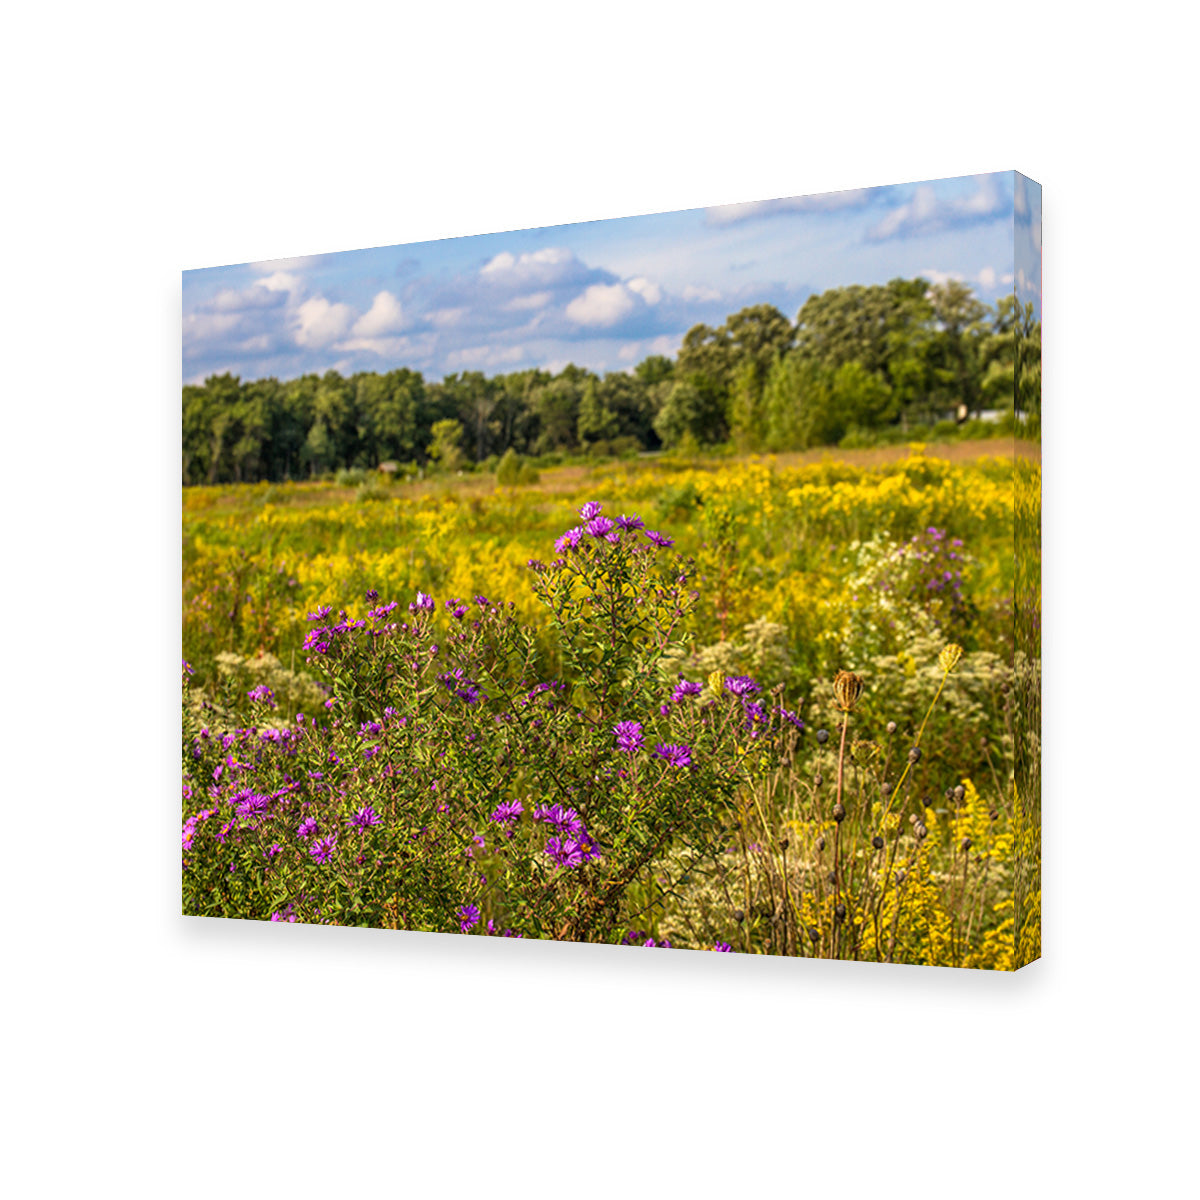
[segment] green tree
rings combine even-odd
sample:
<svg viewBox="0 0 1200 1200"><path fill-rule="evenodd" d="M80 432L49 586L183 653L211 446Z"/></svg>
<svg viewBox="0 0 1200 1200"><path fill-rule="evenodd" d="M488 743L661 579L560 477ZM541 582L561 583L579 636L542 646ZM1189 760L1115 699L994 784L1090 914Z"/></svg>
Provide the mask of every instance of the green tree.
<svg viewBox="0 0 1200 1200"><path fill-rule="evenodd" d="M445 419L434 423L432 430L432 439L427 449L428 458L446 472L456 471L462 467L464 460L461 444L464 432L461 422L454 419Z"/></svg>

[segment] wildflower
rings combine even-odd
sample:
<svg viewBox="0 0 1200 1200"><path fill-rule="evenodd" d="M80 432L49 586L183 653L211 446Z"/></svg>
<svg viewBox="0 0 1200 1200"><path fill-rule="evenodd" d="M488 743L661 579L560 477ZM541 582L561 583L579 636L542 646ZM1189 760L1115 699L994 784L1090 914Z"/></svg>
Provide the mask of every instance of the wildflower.
<svg viewBox="0 0 1200 1200"><path fill-rule="evenodd" d="M264 856L270 861L279 854L282 853L282 846L277 842L271 844L271 846L264 850Z"/></svg>
<svg viewBox="0 0 1200 1200"><path fill-rule="evenodd" d="M703 689L703 685L699 682L693 682L687 680L681 676L679 681L674 690L671 698L673 702L679 703L687 696L699 695Z"/></svg>
<svg viewBox="0 0 1200 1200"><path fill-rule="evenodd" d="M274 694L271 688L264 683L250 690L247 694L248 699L255 701L260 701L267 704L272 708L276 707L276 702Z"/></svg>
<svg viewBox="0 0 1200 1200"><path fill-rule="evenodd" d="M416 600L409 605L410 612L418 613L421 612L432 612L435 606L435 602L431 596L425 593L418 591Z"/></svg>
<svg viewBox="0 0 1200 1200"><path fill-rule="evenodd" d="M457 909L455 914L459 919L461 932L466 933L480 921L480 910L476 904L466 904Z"/></svg>
<svg viewBox="0 0 1200 1200"><path fill-rule="evenodd" d="M557 803L551 806L535 809L534 820L552 825L558 832L563 834L583 832L584 825L578 814L573 808L565 808Z"/></svg>
<svg viewBox="0 0 1200 1200"><path fill-rule="evenodd" d="M762 688L751 678L747 676L734 676L724 679L724 688L732 694L739 697L744 697L758 693Z"/></svg>
<svg viewBox="0 0 1200 1200"><path fill-rule="evenodd" d="M954 643L950 643L944 647L939 655L938 663L943 672L948 674L958 665L963 653L962 647Z"/></svg>
<svg viewBox="0 0 1200 1200"><path fill-rule="evenodd" d="M325 865L329 860L336 845L336 835L331 835L314 842L310 848L309 854L318 865Z"/></svg>
<svg viewBox="0 0 1200 1200"><path fill-rule="evenodd" d="M297 829L297 835L302 839L307 839L319 832L319 824L314 818L310 816L303 821Z"/></svg>
<svg viewBox="0 0 1200 1200"><path fill-rule="evenodd" d="M840 709L844 712L848 713L852 711L860 699L863 689L863 681L860 676L852 672L842 670L837 673L834 680L833 687L835 698Z"/></svg>
<svg viewBox="0 0 1200 1200"><path fill-rule="evenodd" d="M449 613L457 620L461 620L467 611L466 603L457 597L446 601L444 606Z"/></svg>
<svg viewBox="0 0 1200 1200"><path fill-rule="evenodd" d="M373 602L379 599L379 594L377 590L372 588L366 590L364 597L367 602Z"/></svg>
<svg viewBox="0 0 1200 1200"><path fill-rule="evenodd" d="M600 857L594 845L584 832L578 835L551 836L546 843L543 851L560 866L573 869L583 865L587 861Z"/></svg>
<svg viewBox="0 0 1200 1200"><path fill-rule="evenodd" d="M333 611L330 605L325 605L317 608L316 612L307 613L307 620L312 621L321 621Z"/></svg>
<svg viewBox="0 0 1200 1200"><path fill-rule="evenodd" d="M633 721L624 721L617 724L613 730L617 740L618 749L626 753L633 753L643 748L643 729L640 723Z"/></svg>
<svg viewBox="0 0 1200 1200"><path fill-rule="evenodd" d="M644 523L641 518L636 515L630 516L621 515L616 520L616 525L622 530L632 532L644 528Z"/></svg>
<svg viewBox="0 0 1200 1200"><path fill-rule="evenodd" d="M524 810L522 801L518 799L502 802L489 816L490 821L501 824L517 820L523 814Z"/></svg>
<svg viewBox="0 0 1200 1200"><path fill-rule="evenodd" d="M599 515L602 510L602 506L599 502L589 501L583 505L579 512L580 517L586 522L591 520Z"/></svg>
<svg viewBox="0 0 1200 1200"><path fill-rule="evenodd" d="M732 947L730 943L719 941L713 945L713 950L717 952L732 952Z"/></svg>
<svg viewBox="0 0 1200 1200"><path fill-rule="evenodd" d="M674 540L668 536L656 531L645 530L645 535L648 541L660 548L668 548L674 545Z"/></svg>
<svg viewBox="0 0 1200 1200"><path fill-rule="evenodd" d="M670 766L679 768L692 766L691 750L688 746L681 744L667 744L659 743L655 749L655 754Z"/></svg>
<svg viewBox="0 0 1200 1200"><path fill-rule="evenodd" d="M489 607L491 603L487 597L482 595L476 595L474 598L474 603L481 608Z"/></svg>
<svg viewBox="0 0 1200 1200"><path fill-rule="evenodd" d="M561 554L578 547L585 533L584 528L576 526L566 531L554 543L556 551Z"/></svg>
<svg viewBox="0 0 1200 1200"><path fill-rule="evenodd" d="M380 817L371 805L364 805L355 811L349 820L350 824L362 832L380 823Z"/></svg>
<svg viewBox="0 0 1200 1200"><path fill-rule="evenodd" d="M614 522L608 518L603 516L597 516L587 522L585 529L586 533L593 537L598 538L604 537L612 531L614 527Z"/></svg>

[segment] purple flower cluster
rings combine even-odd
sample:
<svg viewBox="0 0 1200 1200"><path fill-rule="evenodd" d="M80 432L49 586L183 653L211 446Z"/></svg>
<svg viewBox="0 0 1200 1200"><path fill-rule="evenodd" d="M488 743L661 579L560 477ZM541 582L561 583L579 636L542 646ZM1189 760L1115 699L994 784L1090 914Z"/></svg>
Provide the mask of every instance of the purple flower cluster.
<svg viewBox="0 0 1200 1200"><path fill-rule="evenodd" d="M684 768L693 766L690 746L682 744L669 744L659 743L656 747L654 753L668 765L677 768Z"/></svg>
<svg viewBox="0 0 1200 1200"><path fill-rule="evenodd" d="M760 686L751 678L747 676L732 676L725 679L725 689L735 696L744 697L756 694L761 691Z"/></svg>
<svg viewBox="0 0 1200 1200"><path fill-rule="evenodd" d="M702 683L689 681L681 676L672 694L671 699L676 704L681 703L686 697L699 695L703 689Z"/></svg>
<svg viewBox="0 0 1200 1200"><path fill-rule="evenodd" d="M505 824L516 821L524 812L524 807L522 801L518 799L501 802L489 816L489 820L498 824Z"/></svg>
<svg viewBox="0 0 1200 1200"><path fill-rule="evenodd" d="M318 839L310 846L309 853L313 860L319 865L327 864L336 846L336 834L327 837Z"/></svg>
<svg viewBox="0 0 1200 1200"><path fill-rule="evenodd" d="M624 721L618 723L613 730L616 737L618 749L623 752L632 754L642 749L644 744L643 726L639 723L634 721Z"/></svg>
<svg viewBox="0 0 1200 1200"><path fill-rule="evenodd" d="M349 824L363 833L369 828L380 824L380 817L373 807L369 805L365 805L356 810L349 819Z"/></svg>
<svg viewBox="0 0 1200 1200"><path fill-rule="evenodd" d="M273 708L277 707L276 699L273 691L267 684L260 684L248 692L247 696L249 700L262 702Z"/></svg>
<svg viewBox="0 0 1200 1200"><path fill-rule="evenodd" d="M450 692L469 705L488 699L487 695L481 691L476 682L466 677L461 668L457 668L451 672L444 673L437 676L438 681Z"/></svg>
<svg viewBox="0 0 1200 1200"><path fill-rule="evenodd" d="M481 914L478 906L472 903L461 906L457 909L455 915L459 918L461 932L466 933L479 922Z"/></svg>
<svg viewBox="0 0 1200 1200"><path fill-rule="evenodd" d="M431 596L418 590L416 601L410 603L409 608L410 612L416 613L425 612L432 612L435 607L435 602Z"/></svg>

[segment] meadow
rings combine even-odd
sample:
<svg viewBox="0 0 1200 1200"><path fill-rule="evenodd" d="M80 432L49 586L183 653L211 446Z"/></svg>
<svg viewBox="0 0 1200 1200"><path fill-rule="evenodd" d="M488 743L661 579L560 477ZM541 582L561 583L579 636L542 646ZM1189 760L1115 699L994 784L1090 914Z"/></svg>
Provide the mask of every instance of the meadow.
<svg viewBox="0 0 1200 1200"><path fill-rule="evenodd" d="M1032 603L1038 591L1040 481L1037 448L1008 442L740 459L647 457L546 470L535 484L503 487L485 472L397 484L378 476L345 488L332 481L185 488L183 501L184 909L187 913L1013 970L1040 954L1039 829L1036 783L1039 645Z"/></svg>

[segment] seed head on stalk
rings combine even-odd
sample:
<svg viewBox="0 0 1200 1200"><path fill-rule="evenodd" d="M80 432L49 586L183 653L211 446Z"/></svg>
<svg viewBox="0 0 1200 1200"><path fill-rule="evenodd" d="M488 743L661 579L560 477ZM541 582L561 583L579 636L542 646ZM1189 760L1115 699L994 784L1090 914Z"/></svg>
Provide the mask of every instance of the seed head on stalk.
<svg viewBox="0 0 1200 1200"><path fill-rule="evenodd" d="M834 695L839 708L846 713L852 712L862 695L863 687L863 680L860 676L852 672L841 670L836 675L833 684Z"/></svg>
<svg viewBox="0 0 1200 1200"><path fill-rule="evenodd" d="M944 673L949 674L958 665L963 653L961 645L950 643L945 646L939 655L938 664Z"/></svg>

